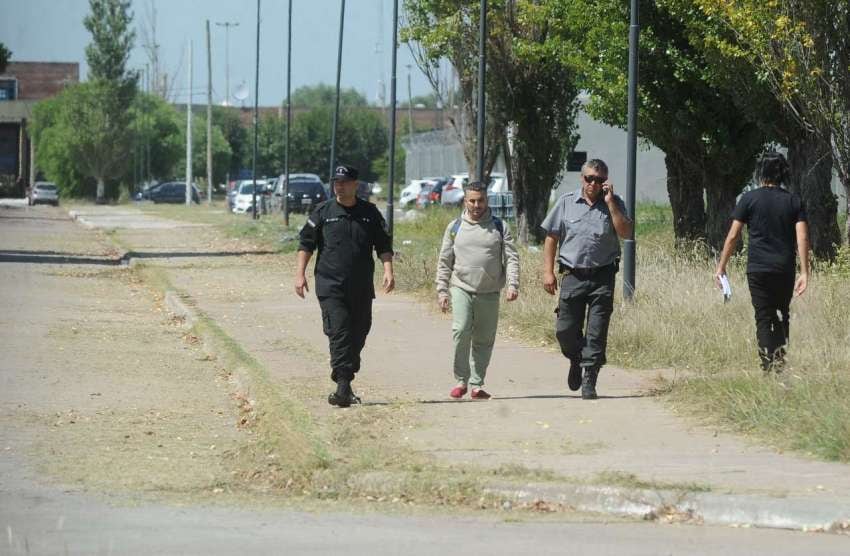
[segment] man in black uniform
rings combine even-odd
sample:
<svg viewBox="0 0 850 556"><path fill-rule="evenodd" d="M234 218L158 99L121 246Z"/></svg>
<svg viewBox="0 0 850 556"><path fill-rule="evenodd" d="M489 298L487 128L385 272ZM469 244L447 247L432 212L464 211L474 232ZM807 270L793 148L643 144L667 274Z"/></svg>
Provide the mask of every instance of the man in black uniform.
<svg viewBox="0 0 850 556"><path fill-rule="evenodd" d="M358 172L356 168L340 164L335 170L332 178L335 198L318 205L309 217L300 234L295 287L296 294L303 298L308 288L305 273L308 262L316 248L318 252L315 268L316 292L321 307L324 333L328 336L332 372L331 377L337 385L337 390L329 395L328 402L341 408L361 402L351 389L351 382L360 368L360 354L371 326L371 308L375 293L373 281L374 271L373 248L383 263L383 292L388 293L394 289L392 242L383 217L375 205L356 196Z"/></svg>

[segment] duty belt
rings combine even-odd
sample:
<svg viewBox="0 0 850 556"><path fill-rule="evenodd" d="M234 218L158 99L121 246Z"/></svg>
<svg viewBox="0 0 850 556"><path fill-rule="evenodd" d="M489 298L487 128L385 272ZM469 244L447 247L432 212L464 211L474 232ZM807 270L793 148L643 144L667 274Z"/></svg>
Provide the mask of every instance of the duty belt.
<svg viewBox="0 0 850 556"><path fill-rule="evenodd" d="M559 272L563 275L571 274L580 279L588 279L600 274L601 274L611 271L616 265L616 263L612 263L604 266L589 268L572 268L562 264L559 264Z"/></svg>

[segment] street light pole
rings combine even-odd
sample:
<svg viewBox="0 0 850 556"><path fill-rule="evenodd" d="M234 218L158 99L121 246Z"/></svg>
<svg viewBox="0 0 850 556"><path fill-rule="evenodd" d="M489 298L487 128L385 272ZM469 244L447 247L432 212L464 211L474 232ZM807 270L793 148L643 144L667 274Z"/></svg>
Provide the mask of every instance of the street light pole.
<svg viewBox="0 0 850 556"><path fill-rule="evenodd" d="M638 0L631 0L630 12L628 91L628 111L627 122L628 126L627 145L627 179L626 202L627 215L633 222L632 230L629 237L624 242L623 264L624 263L623 291L625 300L631 300L634 294L635 286L636 247L634 231L636 220L635 208L636 188L637 112L638 56L639 34L639 21Z"/></svg>
<svg viewBox="0 0 850 556"><path fill-rule="evenodd" d="M477 179L483 184L485 183L484 174L484 164L485 116L485 89L486 67L487 0L480 0L479 43L478 97L477 130Z"/></svg>
<svg viewBox="0 0 850 556"><path fill-rule="evenodd" d="M338 46L338 54L336 80L336 100L332 126L331 141L331 147L329 168L329 184L333 176L336 163L336 140L339 116L340 92L341 65L343 41L345 6L345 0L341 0L340 19Z"/></svg>
<svg viewBox="0 0 850 556"><path fill-rule="evenodd" d="M224 104L225 106L229 106L231 97L229 74L229 28L238 26L239 22L216 22L216 26L225 27L225 54L226 66L225 70L226 86L226 96Z"/></svg>
<svg viewBox="0 0 850 556"><path fill-rule="evenodd" d="M413 109L412 102L411 72L411 64L406 64L407 72L407 78L408 100L408 106L409 134L412 139L414 132Z"/></svg>
<svg viewBox="0 0 850 556"><path fill-rule="evenodd" d="M252 195L252 218L256 220L259 216L257 204L257 178L256 174L257 164L258 132L258 93L259 73L260 41L260 0L257 0L256 40L255 89L253 117L253 145L252 168L252 178L253 182Z"/></svg>
<svg viewBox="0 0 850 556"><path fill-rule="evenodd" d="M193 85L192 72L192 43L190 39L188 51L188 82L187 105L187 131L186 135L187 139L186 148L186 173L185 196L185 203L188 207L191 203L191 196L193 176L192 173L192 89Z"/></svg>
<svg viewBox="0 0 850 556"><path fill-rule="evenodd" d="M289 0L288 5L287 58L287 71L286 94L287 110L286 119L285 146L285 180L283 186L283 201L284 223L287 228L289 227L288 193L289 177L290 170L289 165L291 117L291 61L292 39L292 0Z"/></svg>
<svg viewBox="0 0 850 556"><path fill-rule="evenodd" d="M395 162L396 138L396 106L397 84L397 43L398 21L398 0L393 0L393 16L392 49L390 103L389 169L388 182L388 191L387 212L386 217L389 235L392 236L394 224L394 198Z"/></svg>

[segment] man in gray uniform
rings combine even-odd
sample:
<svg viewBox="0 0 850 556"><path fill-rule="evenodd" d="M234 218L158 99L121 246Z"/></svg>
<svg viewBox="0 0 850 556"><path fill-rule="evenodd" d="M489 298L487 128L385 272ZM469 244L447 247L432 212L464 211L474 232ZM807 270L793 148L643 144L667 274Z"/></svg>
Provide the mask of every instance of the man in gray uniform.
<svg viewBox="0 0 850 556"><path fill-rule="evenodd" d="M556 335L563 353L570 361L568 383L571 390L581 389L582 399L597 399L596 384L599 370L606 362L605 355L609 323L613 308L614 283L621 251L619 240L630 236L632 223L626 215L625 205L608 180L608 167L602 160L591 159L582 166L582 186L576 191L563 195L555 204L541 225L546 234L544 246L543 288L553 296L558 286L554 270L557 252L558 269L562 275L556 325Z"/></svg>

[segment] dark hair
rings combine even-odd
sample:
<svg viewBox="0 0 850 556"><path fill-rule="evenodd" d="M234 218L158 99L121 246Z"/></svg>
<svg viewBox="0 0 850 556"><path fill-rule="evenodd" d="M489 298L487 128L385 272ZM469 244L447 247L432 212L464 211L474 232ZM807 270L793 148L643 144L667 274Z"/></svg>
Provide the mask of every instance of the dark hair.
<svg viewBox="0 0 850 556"><path fill-rule="evenodd" d="M464 185L463 188L464 194L468 191L485 192L486 194L487 188L482 182L478 181L471 181Z"/></svg>
<svg viewBox="0 0 850 556"><path fill-rule="evenodd" d="M780 185L786 183L789 176L790 169L786 158L780 153L776 151L770 151L761 156L757 164L756 176L759 182Z"/></svg>
<svg viewBox="0 0 850 556"><path fill-rule="evenodd" d="M587 168L603 173L607 176L609 172L608 167L605 162L600 159L590 159L583 164L582 169Z"/></svg>

